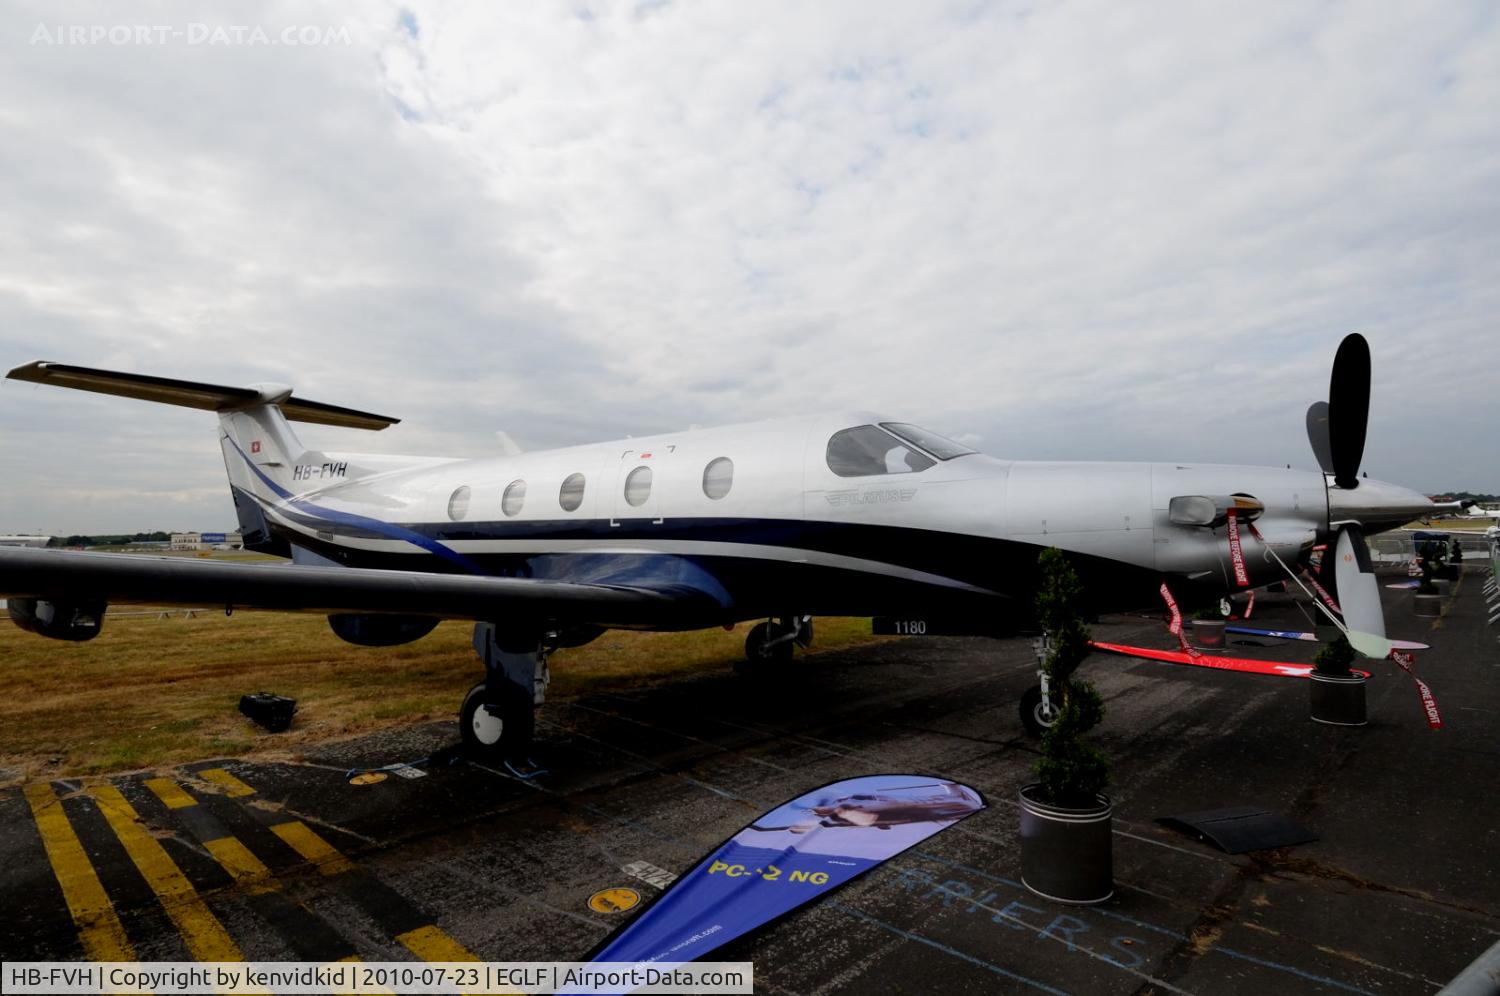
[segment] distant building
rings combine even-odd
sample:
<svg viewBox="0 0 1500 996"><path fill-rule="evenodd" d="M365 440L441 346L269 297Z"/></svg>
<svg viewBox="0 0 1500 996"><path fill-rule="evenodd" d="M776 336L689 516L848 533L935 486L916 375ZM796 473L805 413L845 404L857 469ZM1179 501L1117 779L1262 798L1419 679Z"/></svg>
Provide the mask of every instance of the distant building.
<svg viewBox="0 0 1500 996"><path fill-rule="evenodd" d="M53 537L47 536L21 535L0 535L0 546L11 547L24 547L45 548Z"/></svg>
<svg viewBox="0 0 1500 996"><path fill-rule="evenodd" d="M241 532L236 531L226 533L202 532L172 533L168 548L175 551L195 551L219 549L241 549L243 545Z"/></svg>

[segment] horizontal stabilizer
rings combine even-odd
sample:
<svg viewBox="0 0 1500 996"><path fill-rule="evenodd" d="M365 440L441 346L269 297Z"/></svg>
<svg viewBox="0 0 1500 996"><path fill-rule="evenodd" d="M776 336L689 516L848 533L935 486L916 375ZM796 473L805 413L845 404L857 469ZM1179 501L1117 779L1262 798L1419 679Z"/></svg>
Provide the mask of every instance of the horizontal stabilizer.
<svg viewBox="0 0 1500 996"><path fill-rule="evenodd" d="M32 382L218 412L234 411L262 404L276 404L288 420L343 427L380 430L401 421L395 418L297 398L285 389L222 386L139 374L101 370L46 361L37 361L13 369L6 375L9 379Z"/></svg>

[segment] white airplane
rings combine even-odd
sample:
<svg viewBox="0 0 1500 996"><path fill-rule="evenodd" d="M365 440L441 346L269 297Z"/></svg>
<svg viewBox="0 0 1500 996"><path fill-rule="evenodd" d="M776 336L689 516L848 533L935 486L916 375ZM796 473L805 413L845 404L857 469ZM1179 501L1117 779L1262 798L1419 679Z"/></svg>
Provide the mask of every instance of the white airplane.
<svg viewBox="0 0 1500 996"><path fill-rule="evenodd" d="M17 624L48 637L80 641L98 634L109 602L175 603L324 613L339 638L379 647L417 640L443 619L471 620L486 677L465 695L458 717L462 739L471 750L507 761L525 757L553 650L584 644L606 629L689 630L760 619L746 641L750 661L784 660L811 639L810 616L895 616L910 633L956 625L999 635L1030 624L1038 552L1052 545L1070 553L1096 611L1158 605L1164 578L1184 603L1208 602L1237 587L1227 527L1254 521L1242 536L1244 583L1257 587L1283 578L1320 543L1334 544L1337 586L1351 640L1368 657L1390 652L1364 535L1399 526L1442 507L1408 489L1358 477L1369 400L1369 351L1363 337L1350 335L1336 357L1328 400L1308 411L1309 436L1324 472L1225 465L1008 461L990 457L914 425L867 412L843 412L475 459L375 456L310 450L294 435L290 421L379 430L398 420L301 399L284 386L223 387L41 361L17 367L9 378L216 411L221 445L246 548L290 557L292 565L0 548L0 592Z"/></svg>

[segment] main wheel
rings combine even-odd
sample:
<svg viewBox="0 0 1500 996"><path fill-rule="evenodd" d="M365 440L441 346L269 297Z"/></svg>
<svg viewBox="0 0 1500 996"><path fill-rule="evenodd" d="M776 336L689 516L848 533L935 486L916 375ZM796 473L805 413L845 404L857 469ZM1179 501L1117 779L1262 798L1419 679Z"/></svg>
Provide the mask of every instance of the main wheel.
<svg viewBox="0 0 1500 996"><path fill-rule="evenodd" d="M517 686L506 684L502 692L499 715L484 707L486 684L481 682L471 688L464 698L458 719L462 744L473 756L500 761L524 756L532 737L534 722L534 707L528 696Z"/></svg>
<svg viewBox="0 0 1500 996"><path fill-rule="evenodd" d="M769 664L783 664L791 661L794 650L794 641L790 639L779 639L787 634L779 624L768 621L758 624L750 630L745 643L745 656L747 664L752 668L756 665Z"/></svg>
<svg viewBox="0 0 1500 996"><path fill-rule="evenodd" d="M1027 690L1020 701L1020 713L1023 726L1029 736L1039 737L1054 724L1056 717L1055 711L1044 710L1040 685L1034 685Z"/></svg>

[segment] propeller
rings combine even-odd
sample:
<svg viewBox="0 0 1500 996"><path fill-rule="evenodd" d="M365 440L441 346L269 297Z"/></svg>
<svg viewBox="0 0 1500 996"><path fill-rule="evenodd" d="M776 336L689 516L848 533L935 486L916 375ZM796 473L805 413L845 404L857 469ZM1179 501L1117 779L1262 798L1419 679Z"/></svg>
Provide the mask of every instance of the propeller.
<svg viewBox="0 0 1500 996"><path fill-rule="evenodd" d="M1319 465L1325 475L1335 474L1329 432L1329 404L1325 401L1317 401L1308 408L1306 425L1309 440Z"/></svg>
<svg viewBox="0 0 1500 996"><path fill-rule="evenodd" d="M1365 444L1370 395L1371 365L1369 345L1363 336L1354 332L1343 339L1334 358L1327 402L1316 402L1308 409L1306 421L1309 441L1322 470L1333 478L1333 487L1349 492L1359 487L1359 470ZM1332 546L1334 568L1331 579L1352 646L1365 657L1382 658L1389 654L1392 646L1386 636L1379 590L1363 529L1357 520L1337 523L1337 534ZM1336 505L1330 489L1330 511Z"/></svg>
<svg viewBox="0 0 1500 996"><path fill-rule="evenodd" d="M1340 528L1334 548L1337 598L1348 631L1347 638L1356 651L1368 658L1384 658L1390 654L1393 645L1386 637L1378 584L1369 555L1368 547L1362 529L1357 525L1346 525Z"/></svg>
<svg viewBox="0 0 1500 996"><path fill-rule="evenodd" d="M1370 396L1371 362L1368 344L1362 335L1353 333L1343 339L1336 354L1331 376L1327 409L1328 425L1327 440L1329 457L1337 486L1346 489L1353 489L1359 486L1358 472L1364 449ZM1313 441L1314 452L1318 453L1318 443Z"/></svg>

